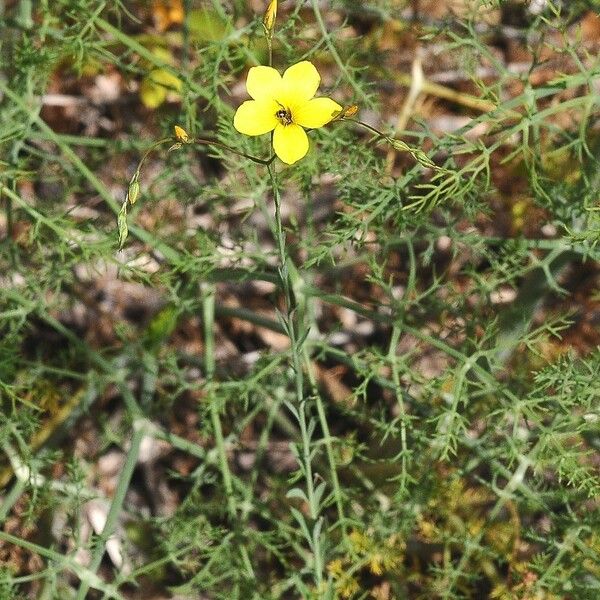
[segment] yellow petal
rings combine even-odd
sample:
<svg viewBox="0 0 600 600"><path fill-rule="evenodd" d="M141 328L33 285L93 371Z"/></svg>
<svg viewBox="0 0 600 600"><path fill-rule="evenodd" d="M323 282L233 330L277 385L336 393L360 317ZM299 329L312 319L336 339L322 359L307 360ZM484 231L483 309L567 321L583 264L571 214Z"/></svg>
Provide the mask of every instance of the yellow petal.
<svg viewBox="0 0 600 600"><path fill-rule="evenodd" d="M265 66L255 66L250 69L248 73L246 85L248 93L253 99L258 100L269 98L273 98L276 92L280 87L282 79L278 71L271 67Z"/></svg>
<svg viewBox="0 0 600 600"><path fill-rule="evenodd" d="M293 111L292 116L294 122L306 128L316 128L321 127L332 120L334 116L342 110L342 107L330 98L323 97L319 98L315 98L301 105Z"/></svg>
<svg viewBox="0 0 600 600"><path fill-rule="evenodd" d="M273 140L273 147L276 154L283 162L291 165L305 156L309 148L309 142L305 131L300 126L295 124L287 125L278 124L274 131Z"/></svg>
<svg viewBox="0 0 600 600"><path fill-rule="evenodd" d="M308 61L302 61L290 67L284 72L283 81L286 95L292 99L298 101L308 101L315 95L320 83L320 76L314 65Z"/></svg>
<svg viewBox="0 0 600 600"><path fill-rule="evenodd" d="M264 100L258 101L252 100L243 102L235 113L233 123L236 130L246 135L255 136L270 132L275 128L278 122L275 116L278 106L273 100Z"/></svg>

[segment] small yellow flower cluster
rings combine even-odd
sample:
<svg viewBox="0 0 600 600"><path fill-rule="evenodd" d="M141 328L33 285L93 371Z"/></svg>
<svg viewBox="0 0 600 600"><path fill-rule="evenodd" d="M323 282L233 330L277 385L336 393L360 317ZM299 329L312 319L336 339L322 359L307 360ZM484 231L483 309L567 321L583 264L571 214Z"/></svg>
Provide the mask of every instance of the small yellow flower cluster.
<svg viewBox="0 0 600 600"><path fill-rule="evenodd" d="M346 556L332 560L327 566L328 574L334 581L337 594L342 598L352 598L360 589L358 575L361 571L355 567L358 561L361 568L367 569L370 574L380 577L391 571L396 570L401 563L404 550L404 545L397 536L393 535L381 542L375 541L369 533L355 529L350 532L348 537L352 547L352 556ZM354 571L354 576L348 573Z"/></svg>

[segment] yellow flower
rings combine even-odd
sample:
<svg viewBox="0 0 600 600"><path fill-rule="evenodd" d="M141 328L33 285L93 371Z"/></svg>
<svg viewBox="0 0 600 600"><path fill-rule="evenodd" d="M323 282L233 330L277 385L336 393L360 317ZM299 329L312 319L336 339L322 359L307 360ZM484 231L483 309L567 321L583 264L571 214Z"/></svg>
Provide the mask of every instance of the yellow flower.
<svg viewBox="0 0 600 600"><path fill-rule="evenodd" d="M343 108L330 98L323 97L313 98L320 84L320 77L314 65L306 60L287 68L282 77L274 68L266 66L252 67L249 71L246 84L248 93L254 100L246 101L237 109L234 118L234 126L240 133L251 136L261 135L273 131L273 147L277 156L285 163L292 164L304 157L308 151L309 145L307 134L303 128L319 128L330 122Z"/></svg>

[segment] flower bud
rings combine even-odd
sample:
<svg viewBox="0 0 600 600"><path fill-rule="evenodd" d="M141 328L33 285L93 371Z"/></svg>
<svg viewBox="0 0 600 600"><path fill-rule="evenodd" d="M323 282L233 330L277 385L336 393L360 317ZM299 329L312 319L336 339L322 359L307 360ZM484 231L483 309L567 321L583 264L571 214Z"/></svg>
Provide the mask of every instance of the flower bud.
<svg viewBox="0 0 600 600"><path fill-rule="evenodd" d="M139 178L138 180L139 174L136 172L131 181L129 185L128 192L128 197L129 203L133 205L136 201L139 195L140 189Z"/></svg>
<svg viewBox="0 0 600 600"><path fill-rule="evenodd" d="M345 118L349 118L355 116L358 112L359 108L358 105L354 104L344 108L343 113L343 117Z"/></svg>
<svg viewBox="0 0 600 600"><path fill-rule="evenodd" d="M188 134L185 129L175 124L174 128L175 136L180 142L185 143L189 143L190 139Z"/></svg>
<svg viewBox="0 0 600 600"><path fill-rule="evenodd" d="M270 35L272 34L274 27L277 13L278 1L276 0L271 0L265 12L263 19L263 25L267 34Z"/></svg>

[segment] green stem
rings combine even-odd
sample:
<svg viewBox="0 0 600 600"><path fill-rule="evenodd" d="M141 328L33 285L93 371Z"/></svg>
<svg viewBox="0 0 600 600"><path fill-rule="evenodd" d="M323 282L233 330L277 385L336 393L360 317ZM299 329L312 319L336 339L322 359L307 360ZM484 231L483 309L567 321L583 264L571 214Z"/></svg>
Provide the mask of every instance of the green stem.
<svg viewBox="0 0 600 600"><path fill-rule="evenodd" d="M391 137L372 126L360 120L349 117L340 117L332 122L340 122L344 121L351 122L375 134L378 137L375 139L381 139L385 140L389 143L393 143L393 139Z"/></svg>
<svg viewBox="0 0 600 600"><path fill-rule="evenodd" d="M105 550L106 543L114 532L120 515L125 497L127 491L138 459L141 442L146 432L145 424L138 425L136 420L130 447L119 479L114 497L111 504L103 530L98 539L92 555L89 570L94 573L97 571L101 563ZM82 580L75 600L85 600L90 584L88 581Z"/></svg>
<svg viewBox="0 0 600 600"><path fill-rule="evenodd" d="M190 60L190 36L189 17L191 9L191 0L184 0L183 5L183 9L184 15L182 27L183 40L182 59L182 69L188 77L188 72Z"/></svg>
<svg viewBox="0 0 600 600"><path fill-rule="evenodd" d="M214 340L215 294L215 284L206 284L202 301L205 350L205 377L207 385L207 398L210 408L211 420L214 433L221 474L226 494L229 517L233 526L237 518L237 505L234 493L233 478L229 467L218 404L214 385L214 377L216 365L215 361ZM245 546L240 546L240 555L249 578L253 579L255 576L247 550Z"/></svg>
<svg viewBox="0 0 600 600"><path fill-rule="evenodd" d="M96 25L128 48L135 52L155 68L163 69L179 79L182 79L182 74L170 64L164 61L150 50L101 17L96 17L94 21ZM196 83L191 78L186 78L185 82L190 90L199 96L207 100L211 100L211 95L209 89Z"/></svg>
<svg viewBox="0 0 600 600"><path fill-rule="evenodd" d="M5 211L6 215L6 224L7 240L9 244L9 252L11 264L13 268L17 268L17 261L16 259L17 255L14 240L14 219L13 202L11 198L7 196L6 201L6 207ZM13 190L17 188L13 180ZM0 189L0 199L2 195L2 189Z"/></svg>
<svg viewBox="0 0 600 600"><path fill-rule="evenodd" d="M272 67L273 59L272 37L272 36L268 34L267 34L268 55L268 65Z"/></svg>
<svg viewBox="0 0 600 600"><path fill-rule="evenodd" d="M3 499L2 503L0 506L0 524L2 524L8 515L12 508L24 491L27 485L27 481L23 479L17 479L10 491Z"/></svg>
<svg viewBox="0 0 600 600"><path fill-rule="evenodd" d="M24 200L17 194L8 187L0 185L0 194L4 194L7 198L7 199L16 204L31 217L36 221L46 226L59 236L64 235L64 230L57 226L52 219L47 218Z"/></svg>
<svg viewBox="0 0 600 600"><path fill-rule="evenodd" d="M316 377L315 377L312 363L308 349L308 345L304 344L302 349L305 365L309 378L314 397L320 424L324 436L323 440L325 447L330 474L338 515L338 519L341 524L343 537L347 539L346 519L345 521L341 488L337 472L337 467L333 450L331 435L322 398L318 391Z"/></svg>
<svg viewBox="0 0 600 600"><path fill-rule="evenodd" d="M398 364L398 359L396 352L401 333L401 327L395 324L392 331L388 353L388 358L392 367L392 378L394 385L394 390L399 411L400 421L401 453L401 468L400 487L402 492L406 491L409 477L407 471L408 451L407 444L406 421L406 413L399 373Z"/></svg>
<svg viewBox="0 0 600 600"><path fill-rule="evenodd" d="M299 423L302 448L302 467L305 477L307 497L310 517L316 525L319 518L320 508L320 502L316 495L315 491L311 452L311 434L309 428L306 410L307 401L304 397L304 375L301 355L304 336L299 336L298 323L302 319L300 308L297 304L293 288L293 282L291 274L295 269L287 255L285 239L281 213L281 198L274 170L270 164L267 167L272 187L275 206L275 234L280 265L279 273L286 306L282 316L283 325L290 340L290 346L295 385L296 405L293 409ZM320 536L315 536L309 542L314 555L313 562L313 570L315 583L318 588L323 580L323 560Z"/></svg>
<svg viewBox="0 0 600 600"><path fill-rule="evenodd" d="M207 387L207 400L209 404L212 423L223 482L227 499L227 506L230 518L233 522L236 517L236 504L233 489L232 478L228 463L222 427L217 400L214 390L215 357L214 352L214 327L215 305L215 284L206 284L202 300L204 332L205 376Z"/></svg>
<svg viewBox="0 0 600 600"><path fill-rule="evenodd" d="M211 2L215 11L218 15L221 20L225 23L229 21L229 18L223 7L223 3L219 0L211 0Z"/></svg>
<svg viewBox="0 0 600 600"><path fill-rule="evenodd" d="M339 69L343 73L350 84L364 103L368 105L372 105L369 99L350 74L335 47L328 32L318 4L318 0L312 0L312 4L313 10L316 20L326 44Z"/></svg>
<svg viewBox="0 0 600 600"><path fill-rule="evenodd" d="M37 544L2 531L0 531L0 541L25 549L32 553L46 558L53 563L57 571L67 569L75 574L82 582L85 581L87 586L104 593L102 597L108 599L125 600L124 596L118 593L114 585L105 583L94 573L89 569L83 567L69 557L53 550L51 550Z"/></svg>
<svg viewBox="0 0 600 600"><path fill-rule="evenodd" d="M331 435L324 404L318 385L315 370L315 365L309 350L308 340L302 347L304 366L310 383L312 395L315 399L315 403L319 420L323 434L323 442L325 446L326 455L335 502L338 515L338 522L341 526L342 535L347 548L348 540L346 521L344 514L342 493L339 481L333 446L334 440ZM313 327L318 336L319 328L314 309L315 302L311 297L303 293L303 286L296 292L302 298L302 302L305 308L307 327ZM307 193L305 198L308 207L306 228L308 244L314 239L314 208L311 196Z"/></svg>
<svg viewBox="0 0 600 600"><path fill-rule="evenodd" d="M239 156L246 158L256 163L261 164L266 166L271 164L275 160L275 155L273 155L267 159L264 159L247 154L241 151L235 149L223 143L213 140L197 138L190 141L189 143L193 143L201 145L210 145L214 146L219 147Z"/></svg>

